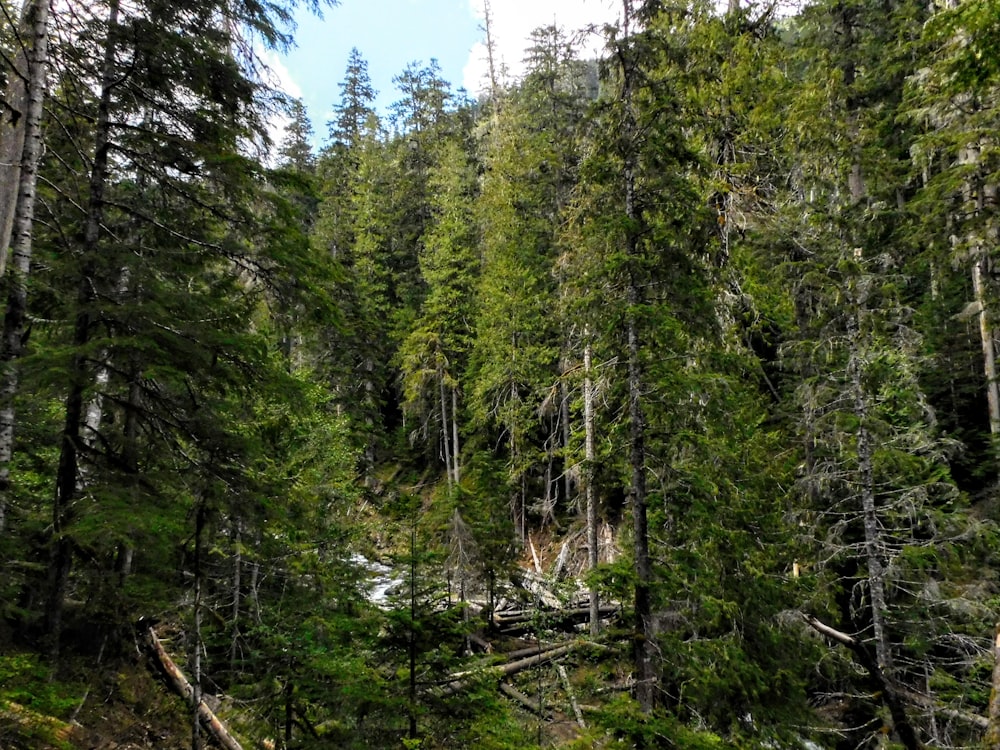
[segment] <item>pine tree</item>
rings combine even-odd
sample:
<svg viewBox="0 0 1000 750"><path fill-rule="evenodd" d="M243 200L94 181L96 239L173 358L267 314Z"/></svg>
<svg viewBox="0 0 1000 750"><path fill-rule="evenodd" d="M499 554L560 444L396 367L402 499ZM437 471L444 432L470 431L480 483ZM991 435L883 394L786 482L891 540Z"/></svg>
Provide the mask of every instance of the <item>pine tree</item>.
<svg viewBox="0 0 1000 750"><path fill-rule="evenodd" d="M240 5L170 8L157 4L122 7L112 2L108 17L84 15L72 47L60 47L57 59L67 134L77 129L92 146L81 156L87 178L83 187L72 171L78 150L53 166L48 182L59 191L50 224L63 231L46 237L47 247L61 249L45 282L76 289L76 293L43 300L53 317L73 321L71 329L58 332L61 382L54 383L64 402L59 462L56 468L46 614L52 655L57 657L64 598L70 585L88 586L87 577L71 578L74 559L107 561L105 544L134 544L127 529L116 524L125 506L159 496L142 478L169 469L220 478L214 469L234 444L223 427L227 390L230 394L249 383L264 340L246 325L254 308L292 290L285 280L312 263L282 238L279 201L258 188L264 184L262 168L245 155L244 143L262 131L260 112L267 93L231 55L236 42L218 13L231 12L263 34L281 35L270 18ZM106 519L119 533L98 535L93 521ZM169 66L161 50L170 47ZM266 254L255 242L269 242Z"/></svg>
<svg viewBox="0 0 1000 750"><path fill-rule="evenodd" d="M460 478L459 410L460 406L460 388L470 349L474 275L477 264L472 206L474 175L462 144L450 138L441 147L430 177L432 220L424 236L419 263L427 291L415 325L401 345L400 352L404 413L418 422L413 432L436 436L432 442L442 446L449 485L458 485ZM439 424L436 432L430 428L431 420Z"/></svg>
<svg viewBox="0 0 1000 750"><path fill-rule="evenodd" d="M569 473L557 463L557 453L566 451L568 392L560 379L560 354L566 335L558 318L550 314L549 305L557 296L557 219L568 202L580 158L576 138L586 104L581 69L562 31L552 26L534 31L525 81L502 98L481 135L481 157L486 171L478 207L481 236L482 270L470 382L473 422L491 430L505 446L513 517L523 542L530 510L546 522L553 519L559 499L559 474ZM528 508L527 497L540 497L538 507Z"/></svg>
<svg viewBox="0 0 1000 750"><path fill-rule="evenodd" d="M693 350L698 331L710 329L704 270L698 258L707 239L704 218L687 175L694 158L670 117L678 112L678 101L668 79L659 77L655 65L655 37L646 33L638 18L650 19L653 8L627 5L621 33L612 38L603 96L598 102L593 146L585 162L571 215L577 239L570 263L572 283L584 304L585 320L603 360L617 358L623 371L616 384L617 407L627 417L613 429L620 458L615 469L632 515L633 578L635 602L633 636L637 702L642 713L651 713L657 701L656 633L653 621L654 597L667 594L655 589L650 546L648 477L651 471L661 471L660 460L669 466L667 428L659 422L672 413L662 402L679 397L687 374L680 360L699 361ZM651 399L652 384L657 383L657 407ZM657 439L653 444L648 437L655 424ZM667 528L673 514L667 498Z"/></svg>

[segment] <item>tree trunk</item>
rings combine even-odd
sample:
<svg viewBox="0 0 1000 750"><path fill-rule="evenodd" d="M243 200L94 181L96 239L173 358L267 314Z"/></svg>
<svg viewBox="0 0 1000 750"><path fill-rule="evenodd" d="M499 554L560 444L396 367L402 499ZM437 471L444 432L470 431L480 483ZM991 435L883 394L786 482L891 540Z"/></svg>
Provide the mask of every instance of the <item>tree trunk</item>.
<svg viewBox="0 0 1000 750"><path fill-rule="evenodd" d="M641 297L639 271L640 252L638 227L641 217L636 201L637 129L633 98L635 69L630 31L633 15L631 0L623 0L623 35L619 54L622 66L622 97L624 108L622 141L624 145L623 170L625 213L627 220L625 247L628 264L627 312L626 323L628 374L628 406L630 426L630 447L629 458L631 473L629 493L632 509L634 541L635 595L634 656L636 676L636 698L643 713L650 713L654 707L655 687L655 673L653 657L653 629L651 605L651 589L652 573L649 551L645 454L645 419L642 400L643 380L638 313Z"/></svg>
<svg viewBox="0 0 1000 750"><path fill-rule="evenodd" d="M410 603L410 617L407 642L408 646L409 677L408 692L408 737L415 740L417 736L417 718L416 709L417 693L416 670L416 609L416 535L415 528L411 530L410 551L410 583L409 587Z"/></svg>
<svg viewBox="0 0 1000 750"><path fill-rule="evenodd" d="M53 508L53 533L55 539L49 569L49 595L46 610L46 632L52 643L52 658L57 659L64 593L72 562L72 551L67 532L71 509L77 494L79 475L79 453L82 446L81 433L84 414L84 395L88 377L85 357L79 352L73 359L68 393L65 404L65 415ZM90 176L87 215L83 241L84 266L81 274L73 342L78 351L88 343L91 329L90 306L95 296L96 260L102 225L110 143L110 115L112 91L115 85L115 60L120 0L112 0L110 4L103 64L101 89L95 126L94 156Z"/></svg>
<svg viewBox="0 0 1000 750"><path fill-rule="evenodd" d="M443 447L446 469L447 484L450 489L453 485L453 480L451 455L449 441L449 425L445 385L443 368L439 361L437 371L439 389L441 420L441 438Z"/></svg>
<svg viewBox="0 0 1000 750"><path fill-rule="evenodd" d="M988 314L989 304L986 298L983 276L986 269L987 260L980 249L973 264L972 273L974 294L978 309L979 326L984 360L984 371L986 383L989 423L991 437L995 444L1000 438L1000 392L997 381L995 340Z"/></svg>
<svg viewBox="0 0 1000 750"><path fill-rule="evenodd" d="M584 351L584 419L585 441L585 465L584 472L588 553L588 567L592 577L599 564L599 544L597 506L594 484L594 465L595 459L592 360L592 346L589 340L589 330L584 333L588 338ZM600 635L600 605L598 588L592 579L589 589L590 603L589 629L592 636Z"/></svg>
<svg viewBox="0 0 1000 750"><path fill-rule="evenodd" d="M556 669L559 675L572 709L578 725L583 729L586 729L586 724L581 711L567 673L565 668L562 664L557 664Z"/></svg>
<svg viewBox="0 0 1000 750"><path fill-rule="evenodd" d="M192 658L193 670L192 713L192 750L201 750L200 719L200 707L202 703L201 653L202 643L201 631L202 601L202 539L205 520L205 510L204 503L199 501L196 517L194 564L193 628L194 644L194 652Z"/></svg>
<svg viewBox="0 0 1000 750"><path fill-rule="evenodd" d="M573 477L571 472L567 470L567 459L564 457L569 455L569 449L571 442L570 397L569 389L566 378L562 377L559 384L560 390L560 418L562 429L562 443L564 458L562 462L564 485L564 500L568 503L573 496ZM562 369L562 376L566 374L565 368Z"/></svg>
<svg viewBox="0 0 1000 750"><path fill-rule="evenodd" d="M230 670L234 673L239 649L240 633L239 621L242 601L241 594L241 584L243 560L241 550L242 540L241 525L239 520L234 520L233 545L234 549L233 566L232 593L233 598L231 619Z"/></svg>
<svg viewBox="0 0 1000 750"><path fill-rule="evenodd" d="M458 422L457 420L458 406L457 388L451 387L451 415L452 437L452 453L454 465L454 481L457 487L460 481L460 463L459 458L460 452Z"/></svg>
<svg viewBox="0 0 1000 750"><path fill-rule="evenodd" d="M12 459L15 423L15 399L18 389L17 360L22 354L26 337L27 309L27 282L30 271L37 178L43 149L42 136L42 123L48 55L48 32L50 0L37 0L25 4L21 19L26 22L30 14L32 35L26 67L26 76L22 132L5 132L4 161L8 150L18 155L11 162L11 171L1 176L0 188L8 188L16 184L16 191L0 192L0 200L10 204L10 199L1 196L16 195L2 219L5 224L10 224L12 237L11 252L13 261L3 328L3 338L0 342L0 533L5 528L10 486L10 463ZM8 241L5 231L1 250L3 258L0 264L5 264ZM16 68L10 72L15 89L22 71Z"/></svg>
<svg viewBox="0 0 1000 750"><path fill-rule="evenodd" d="M25 0L16 23L15 36L20 43L13 64L8 72L9 78L4 98L4 107L0 117L0 278L4 275L11 241L18 199L20 170L23 156L29 101L29 85L31 74L29 62L26 52L32 46L23 38L32 32L30 14L36 4L30 0Z"/></svg>
<svg viewBox="0 0 1000 750"><path fill-rule="evenodd" d="M194 697L194 689L185 676L166 652L152 628L147 626L143 632L146 647L166 676L172 689L187 702L192 702ZM199 719L206 730L210 732L215 739L224 750L242 750L241 746L204 702L200 701L196 706Z"/></svg>
<svg viewBox="0 0 1000 750"><path fill-rule="evenodd" d="M883 545L876 505L872 461L872 441L867 427L868 413L868 397L862 381L862 366L863 348L860 339L860 310L863 305L863 300L856 300L857 306L849 323L850 358L848 365L855 416L859 423L856 441L858 468L858 482L861 498L871 617L877 662L880 669L887 672L891 670L892 662L885 621L887 606L885 591L885 567L883 561Z"/></svg>

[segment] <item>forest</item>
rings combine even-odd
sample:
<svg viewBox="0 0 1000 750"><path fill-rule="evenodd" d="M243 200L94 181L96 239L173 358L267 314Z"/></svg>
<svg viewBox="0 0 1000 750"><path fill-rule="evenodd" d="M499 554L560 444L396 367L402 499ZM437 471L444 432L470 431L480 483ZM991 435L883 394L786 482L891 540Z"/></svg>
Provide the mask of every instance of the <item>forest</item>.
<svg viewBox="0 0 1000 750"><path fill-rule="evenodd" d="M740 748L818 750L1000 747L1000 396L996 368L1000 311L1000 36L1000 0L804 0L800 3L619 0L620 22L587 29L604 51L591 60L576 29L544 26L531 33L523 76L509 76L497 58L488 0L483 5L490 81L478 98L451 86L434 60L414 62L396 76L396 104L379 113L366 59L353 51L328 123L309 123L303 104L276 89L265 54L292 46L296 11L337 16L336 0L0 0L0 295L0 747L21 750L444 748Z"/></svg>

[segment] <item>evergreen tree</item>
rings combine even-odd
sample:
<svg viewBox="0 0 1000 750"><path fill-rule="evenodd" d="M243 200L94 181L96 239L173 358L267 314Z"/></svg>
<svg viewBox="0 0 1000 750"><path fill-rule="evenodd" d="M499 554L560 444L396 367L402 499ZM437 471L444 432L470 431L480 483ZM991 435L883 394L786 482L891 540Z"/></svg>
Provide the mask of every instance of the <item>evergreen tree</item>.
<svg viewBox="0 0 1000 750"><path fill-rule="evenodd" d="M255 364L267 347L261 335L246 326L255 307L292 291L286 280L312 264L284 237L278 199L262 190L263 169L245 155L244 143L260 131L266 90L252 79L231 54L236 41L218 13L230 13L263 35L282 36L270 17L240 5L168 8L160 4L123 7L111 2L107 17L83 14L73 48L59 48L60 105L66 107L65 133L77 131L90 150L80 154L87 178L81 186L71 159L54 164L47 178L59 193L48 223L61 231L45 235L51 268L44 283L77 292L40 300L47 318L72 321L70 329L52 333L59 366L51 383L64 402L52 514L46 616L52 654L57 656L64 600L71 586L88 587L88 575L72 578L73 560L96 561L89 573L99 575L115 554L106 545L130 557L137 548L128 529L112 525L120 533L99 535L99 518L112 523L128 506L170 495L167 487L143 480L167 469L212 476L233 444L225 429L226 397L253 382ZM255 242L268 242L266 255ZM161 50L170 47L169 65Z"/></svg>
<svg viewBox="0 0 1000 750"><path fill-rule="evenodd" d="M430 177L432 220L424 238L419 261L427 292L415 325L401 345L400 352L404 413L418 422L413 431L436 437L426 442L441 445L449 484L457 485L460 479L460 454L459 431L460 383L466 366L471 337L472 305L476 254L472 204L474 175L461 142L451 139L443 144ZM439 425L435 431L429 426L431 421Z"/></svg>
<svg viewBox="0 0 1000 750"><path fill-rule="evenodd" d="M567 340L559 319L548 308L556 298L557 219L568 202L579 160L576 138L586 104L579 65L559 28L536 29L524 83L506 96L482 134L481 157L486 171L478 204L482 262L475 341L470 375L473 423L491 430L505 445L512 516L523 542L530 510L546 523L554 517L559 491L556 451L566 445L568 394L560 385L560 352ZM529 507L527 501L530 496L540 497L538 507Z"/></svg>

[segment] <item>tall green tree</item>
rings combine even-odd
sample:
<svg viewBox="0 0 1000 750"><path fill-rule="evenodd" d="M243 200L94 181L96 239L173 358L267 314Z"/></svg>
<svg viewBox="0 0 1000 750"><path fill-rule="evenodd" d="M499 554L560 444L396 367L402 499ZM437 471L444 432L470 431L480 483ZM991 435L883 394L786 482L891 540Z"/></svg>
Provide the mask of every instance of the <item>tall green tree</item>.
<svg viewBox="0 0 1000 750"><path fill-rule="evenodd" d="M404 413L418 423L413 431L436 436L427 442L441 445L449 485L460 482L460 385L467 363L472 336L473 296L477 266L476 236L472 208L475 181L474 173L463 143L450 138L442 145L430 177L432 218L430 226L424 236L419 261L427 291L414 327L401 344L400 353ZM432 430L430 422L436 422L437 428Z"/></svg>
<svg viewBox="0 0 1000 750"><path fill-rule="evenodd" d="M204 4L179 10L153 3L124 8L116 2L81 16L73 47L60 47L57 73L67 132L81 135L73 158L54 165L48 177L56 193L49 220L59 230L45 237L52 267L44 282L63 289L59 297L37 301L51 306L45 316L72 322L55 336L60 381L51 383L64 402L52 514L45 616L53 656L57 656L64 602L70 585L86 585L88 576L71 577L75 560L109 560L105 545L126 540L130 531L99 537L92 521L115 518L128 504L157 499L165 488L143 479L167 467L192 466L211 475L217 450L226 451L223 391L235 392L250 382L265 340L247 326L252 311L294 288L285 281L311 264L287 238L275 195L262 191L264 169L247 156L245 142L263 133L263 108L270 94L233 55L246 38L232 36L238 30L279 44L285 37L274 17L241 4ZM77 155L83 163L83 184L74 171ZM265 253L256 242L266 238L270 245Z"/></svg>
<svg viewBox="0 0 1000 750"><path fill-rule="evenodd" d="M556 453L566 448L568 393L560 380L560 359L567 337L559 317L551 314L550 306L557 297L558 218L569 201L580 158L577 139L586 106L585 74L563 32L554 26L534 30L525 79L519 87L503 94L480 137L481 159L486 170L477 206L480 229L482 270L470 382L473 423L489 429L505 447L512 515L523 542L530 512L547 521L552 518L559 496L559 474L570 474L556 463ZM527 503L531 496L541 499L536 508Z"/></svg>

